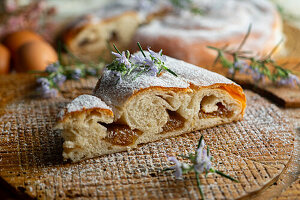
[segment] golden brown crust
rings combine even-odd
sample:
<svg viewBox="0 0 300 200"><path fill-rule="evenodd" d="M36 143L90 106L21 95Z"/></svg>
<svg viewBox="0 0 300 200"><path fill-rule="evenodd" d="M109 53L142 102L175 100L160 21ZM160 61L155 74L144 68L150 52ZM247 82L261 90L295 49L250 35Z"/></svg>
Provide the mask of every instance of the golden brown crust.
<svg viewBox="0 0 300 200"><path fill-rule="evenodd" d="M63 123L69 118L74 118L72 117L76 118L76 116L78 116L83 113L89 113L94 112L95 114L98 113L104 114L109 116L112 117L114 116L113 112L111 110L102 108L88 108L90 109L83 108L80 110L72 112L67 112L67 111L66 107L64 110L64 114L63 116L59 118L58 123Z"/></svg>

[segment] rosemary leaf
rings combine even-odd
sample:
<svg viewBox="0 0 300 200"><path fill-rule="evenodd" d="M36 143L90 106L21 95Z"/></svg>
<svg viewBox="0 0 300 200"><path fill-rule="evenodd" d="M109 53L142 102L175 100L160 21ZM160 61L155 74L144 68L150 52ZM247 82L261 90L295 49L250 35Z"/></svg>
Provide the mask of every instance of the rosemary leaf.
<svg viewBox="0 0 300 200"><path fill-rule="evenodd" d="M220 171L216 170L215 169L215 173L216 173L231 180L238 183L239 181L228 175L227 175Z"/></svg>

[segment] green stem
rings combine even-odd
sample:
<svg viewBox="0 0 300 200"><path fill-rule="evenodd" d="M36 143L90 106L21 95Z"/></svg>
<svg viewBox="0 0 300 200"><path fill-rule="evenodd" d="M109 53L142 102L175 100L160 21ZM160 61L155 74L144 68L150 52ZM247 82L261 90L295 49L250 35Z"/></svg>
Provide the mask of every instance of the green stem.
<svg viewBox="0 0 300 200"><path fill-rule="evenodd" d="M204 137L203 136L202 134L201 136L198 143L197 148L198 150L200 146ZM196 149L196 151L197 151L197 150Z"/></svg>
<svg viewBox="0 0 300 200"><path fill-rule="evenodd" d="M236 73L237 67L234 65L238 62L238 58L236 53L234 53L233 56L234 60L232 68L233 67L232 81L233 80L234 80Z"/></svg>
<svg viewBox="0 0 300 200"><path fill-rule="evenodd" d="M209 156L210 150L208 144L207 147L207 156Z"/></svg>
<svg viewBox="0 0 300 200"><path fill-rule="evenodd" d="M161 171L165 172L163 171L170 171L175 169L172 168L166 168Z"/></svg>
<svg viewBox="0 0 300 200"><path fill-rule="evenodd" d="M146 58L146 56L139 42L137 42L137 44L144 57Z"/></svg>
<svg viewBox="0 0 300 200"><path fill-rule="evenodd" d="M173 75L177 77L177 74L168 68L164 66L163 67L164 69Z"/></svg>
<svg viewBox="0 0 300 200"><path fill-rule="evenodd" d="M121 53L115 45L113 42L113 46L117 52L118 53L121 55L123 55Z"/></svg>
<svg viewBox="0 0 300 200"><path fill-rule="evenodd" d="M199 174L196 170L195 172L196 178L198 190L199 190L201 197L203 200L205 199L204 194L202 190L200 181Z"/></svg>
<svg viewBox="0 0 300 200"><path fill-rule="evenodd" d="M248 38L251 32L252 26L252 24L250 24L248 28L247 34L245 36L242 41L237 50L237 52L241 50L241 49L244 45Z"/></svg>
<svg viewBox="0 0 300 200"><path fill-rule="evenodd" d="M220 171L216 170L215 169L215 173L216 173L231 180L238 183L239 181L228 175L227 175Z"/></svg>
<svg viewBox="0 0 300 200"><path fill-rule="evenodd" d="M219 51L220 51L220 49L212 46L208 46L206 47L214 50Z"/></svg>
<svg viewBox="0 0 300 200"><path fill-rule="evenodd" d="M62 52L62 45L61 41L58 41L58 59L59 63L62 63L62 54L61 56Z"/></svg>
<svg viewBox="0 0 300 200"><path fill-rule="evenodd" d="M283 37L278 43L271 51L267 56L266 59L272 58L270 57L276 52L278 48L281 44L283 41Z"/></svg>

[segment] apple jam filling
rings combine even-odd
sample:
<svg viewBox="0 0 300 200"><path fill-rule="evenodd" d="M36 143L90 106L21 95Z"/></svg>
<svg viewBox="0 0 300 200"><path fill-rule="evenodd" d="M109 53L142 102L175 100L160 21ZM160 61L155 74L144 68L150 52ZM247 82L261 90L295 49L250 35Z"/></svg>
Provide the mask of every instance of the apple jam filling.
<svg viewBox="0 0 300 200"><path fill-rule="evenodd" d="M202 105L199 113L199 117L200 119L207 118L212 118L217 117L228 118L232 116L233 115L233 111L228 110L221 102L220 102L215 105L218 107L216 111L211 112L207 113L202 109Z"/></svg>
<svg viewBox="0 0 300 200"><path fill-rule="evenodd" d="M107 136L103 139L106 141L114 145L127 146L133 145L138 138L138 137L142 135L144 133L142 131L138 130L137 129L133 130L128 126L115 123L111 123L113 124L107 124L103 125L107 128ZM160 133L166 133L183 127L184 125L184 118L182 117L177 113L173 111L168 111L169 117L169 119L167 123L162 127L163 131Z"/></svg>
<svg viewBox="0 0 300 200"><path fill-rule="evenodd" d="M169 120L168 121L164 126L162 129L163 129L163 132L161 133L166 133L171 131L175 131L174 130L182 128L184 125L184 118L182 117L177 113L173 111L168 111L169 116Z"/></svg>
<svg viewBox="0 0 300 200"><path fill-rule="evenodd" d="M107 129L107 136L104 140L114 145L127 146L134 144L135 142L142 133L142 132L138 130L134 130L130 129L130 127L126 125L122 125L113 123L114 124L109 124L105 126Z"/></svg>

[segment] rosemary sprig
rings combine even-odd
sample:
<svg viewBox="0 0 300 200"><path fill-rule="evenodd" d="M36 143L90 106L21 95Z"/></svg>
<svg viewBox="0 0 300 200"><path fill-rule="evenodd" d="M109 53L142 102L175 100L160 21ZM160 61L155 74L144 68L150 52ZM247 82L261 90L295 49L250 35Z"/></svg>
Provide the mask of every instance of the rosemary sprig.
<svg viewBox="0 0 300 200"><path fill-rule="evenodd" d="M58 62L53 63L47 66L46 71L37 71L33 73L39 73L37 80L37 86L36 90L41 97L46 98L51 98L57 96L59 90L61 85L67 80L78 80L81 78L85 78L88 76L98 76L102 67L103 67L103 62L96 64L90 63L89 65L85 64L78 58L69 52L65 46L64 48L69 55L77 62L72 65L64 65L62 59L62 46L60 42L58 45Z"/></svg>
<svg viewBox="0 0 300 200"><path fill-rule="evenodd" d="M255 84L262 82L266 79L269 79L273 84L282 85L289 85L293 87L297 84L300 88L300 81L298 77L290 70L286 69L282 66L277 63L273 58L272 60L272 55L276 52L282 42L282 40L273 48L269 54L263 57L257 57L249 56L250 51L242 51L243 47L251 33L252 26L250 25L246 34L237 49L233 50L228 48L228 44L222 48L219 48L211 46L207 47L217 52L217 55L214 61L213 66L220 62L223 68L227 68L229 73L231 74L231 79L235 80L235 76L237 72L247 74L251 76Z"/></svg>
<svg viewBox="0 0 300 200"><path fill-rule="evenodd" d="M206 177L209 173L214 173L218 174L235 182L239 182L239 181L228 175L220 171L213 168L211 163L212 159L211 155L210 154L209 147L205 148L204 149L205 145L203 138L202 134L199 140L197 147L194 153L190 153L188 156L184 155L178 155L178 156L188 160L193 164L189 164L180 162L174 157L168 157L168 160L174 163L175 165L167 168L162 171L168 171L173 170L174 174L177 179L182 179L182 175L188 173L192 171L194 171L197 183L197 186L202 199L206 199L205 198L203 191L201 187L201 184L199 176L204 172Z"/></svg>
<svg viewBox="0 0 300 200"><path fill-rule="evenodd" d="M165 64L166 60L166 56L162 55L162 50L158 53L155 52L148 48L149 53L150 54L146 55L139 42L137 44L140 50L142 55L137 54L131 55L129 51L120 52L118 48L113 44L114 49L115 48L116 52L111 53L116 57L106 68L111 71L111 75L117 78L117 81L122 81L123 79L130 80L134 80L142 74L146 73L152 76L158 76L164 70L170 73L175 76L177 76L177 74L168 68ZM136 76L131 76L133 74Z"/></svg>

